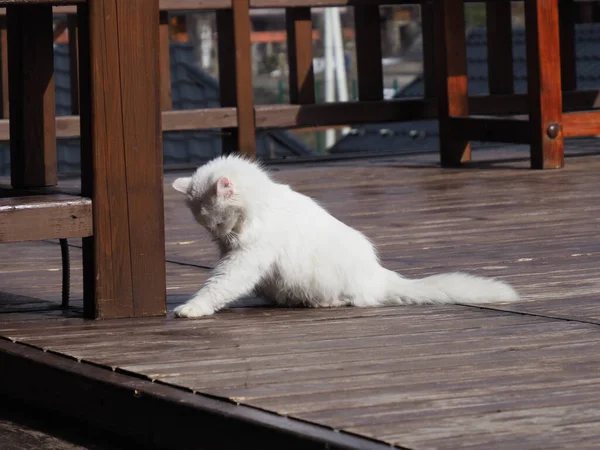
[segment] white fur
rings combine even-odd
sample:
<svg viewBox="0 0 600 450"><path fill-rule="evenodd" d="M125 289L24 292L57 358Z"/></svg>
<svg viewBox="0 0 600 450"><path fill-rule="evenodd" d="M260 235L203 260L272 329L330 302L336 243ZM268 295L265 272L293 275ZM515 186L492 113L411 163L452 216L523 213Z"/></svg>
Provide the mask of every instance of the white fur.
<svg viewBox="0 0 600 450"><path fill-rule="evenodd" d="M253 294L264 296L282 305L320 307L355 306L361 307L410 304L485 303L515 301L519 295L505 282L458 273L436 275L421 279L408 279L381 266L375 248L364 235L336 219L310 198L294 191L288 186L274 182L258 164L237 156L218 157L199 168L191 178L178 178L172 186L186 195L187 203L198 222L211 233L221 250L221 259L211 277L192 299L174 310L178 317L197 317L212 314L241 297Z"/></svg>

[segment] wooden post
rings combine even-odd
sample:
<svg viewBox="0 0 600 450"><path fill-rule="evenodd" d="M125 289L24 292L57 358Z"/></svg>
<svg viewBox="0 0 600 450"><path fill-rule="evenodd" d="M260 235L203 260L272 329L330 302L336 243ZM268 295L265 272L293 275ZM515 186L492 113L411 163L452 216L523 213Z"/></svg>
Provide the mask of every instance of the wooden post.
<svg viewBox="0 0 600 450"><path fill-rule="evenodd" d="M86 318L105 318L153 316L165 314L166 300L162 165L159 77L159 17L158 0L90 0L87 4L78 6L80 45L82 184L83 194L92 198L94 227L94 236L84 239L84 307Z"/></svg>
<svg viewBox="0 0 600 450"><path fill-rule="evenodd" d="M356 6L354 13L356 40L356 51L358 82L358 96L360 101L375 101L382 100L383 94L382 48L381 35L381 23L378 5L370 5L368 6Z"/></svg>
<svg viewBox="0 0 600 450"><path fill-rule="evenodd" d="M160 11L160 28L159 32L160 38L160 94L161 110L163 111L172 109L172 94L171 77L170 54L170 40L168 14L168 11Z"/></svg>
<svg viewBox="0 0 600 450"><path fill-rule="evenodd" d="M68 41L70 76L71 104L71 112L74 116L79 114L79 67L78 32L77 17L74 13L67 16Z"/></svg>
<svg viewBox="0 0 600 450"><path fill-rule="evenodd" d="M436 75L435 52L435 45L436 41L435 34L435 9L432 0L426 0L421 3L422 42L423 48L423 66L424 88L424 98L434 98L436 95Z"/></svg>
<svg viewBox="0 0 600 450"><path fill-rule="evenodd" d="M467 69L465 31L464 6L464 0L440 0L435 2L436 40L437 86L441 165L445 167L457 166L471 159L471 152L470 143L463 139L453 137L449 118L469 115L468 114Z"/></svg>
<svg viewBox="0 0 600 450"><path fill-rule="evenodd" d="M600 5L597 0L588 0L584 1L579 1L575 4L580 8L579 18L580 16L580 23L595 23L600 21Z"/></svg>
<svg viewBox="0 0 600 450"><path fill-rule="evenodd" d="M7 6L7 21L10 110L11 180L13 186L19 188L51 186L57 184L57 167L56 144L53 42L52 10L50 5Z"/></svg>
<svg viewBox="0 0 600 450"><path fill-rule="evenodd" d="M525 6L528 91L531 131L531 167L537 169L560 168L564 166L564 148L562 124L562 102L558 7L558 0L525 0Z"/></svg>
<svg viewBox="0 0 600 450"><path fill-rule="evenodd" d="M577 23L589 23L593 22L593 17L594 13L593 8L593 4L589 2L576 2L575 6L577 10Z"/></svg>
<svg viewBox="0 0 600 450"><path fill-rule="evenodd" d="M311 12L310 8L287 8L286 13L287 45L288 53L290 104L315 104L315 83L313 67L313 59L312 34L313 32Z"/></svg>
<svg viewBox="0 0 600 450"><path fill-rule="evenodd" d="M256 141L252 75L251 46L250 38L251 26L249 10L249 0L236 0L232 5L232 9L218 10L217 16L219 66L220 94L221 107L237 107L237 128L224 130L225 135L222 140L223 144L223 153L228 154L236 151L253 158L256 154Z"/></svg>
<svg viewBox="0 0 600 450"><path fill-rule="evenodd" d="M8 54L7 31L6 15L5 16L0 17L0 54L1 86L0 90L1 100L1 111L3 119L9 119L9 86L8 63Z"/></svg>
<svg viewBox="0 0 600 450"><path fill-rule="evenodd" d="M487 38L489 94L510 94L514 93L514 80L513 59L512 36L512 25L511 2L491 2L486 4Z"/></svg>

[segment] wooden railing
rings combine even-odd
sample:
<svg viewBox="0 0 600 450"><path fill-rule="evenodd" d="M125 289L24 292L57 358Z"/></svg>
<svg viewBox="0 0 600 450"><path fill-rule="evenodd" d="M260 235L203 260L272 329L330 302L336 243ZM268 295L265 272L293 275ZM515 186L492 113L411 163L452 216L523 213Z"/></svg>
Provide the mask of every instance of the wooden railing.
<svg viewBox="0 0 600 450"><path fill-rule="evenodd" d="M333 126L435 119L439 117L440 99L436 94L442 82L438 76L440 54L436 58L435 15L444 4L460 4L443 0L234 0L160 0L160 58L162 125L163 131L206 130L223 129L223 148L225 152L238 151L247 154L255 154L257 128L266 129ZM167 11L207 11L216 11L217 21L221 108L172 111ZM358 87L358 102L316 104L313 59L311 7L350 6L355 8L355 29ZM425 97L397 100L383 100L383 83L379 5L422 4ZM269 8L285 8L287 31L290 105L254 105L250 34L251 30L250 9ZM471 115L522 115L531 112L528 94L514 94L513 87L510 2L505 0L489 0L486 4L488 16L489 95L469 96L465 109ZM563 106L565 111L591 109L599 106L598 91L576 91L576 82L572 32L572 23L593 20L597 14L592 2L574 2L570 0L559 0L568 19L561 19L563 60L562 64ZM70 39L70 49L73 115L57 118L56 137L79 137L77 58L77 39ZM469 138L513 142L530 142L524 127L507 131L501 126L490 131L489 121L484 126L477 125L480 134ZM2 63L2 110L4 120L0 120L0 140L9 140L6 93L6 65ZM69 16L66 23L70 36L77 36L76 5L55 7L55 12ZM455 134L471 135L473 127L468 120L454 122ZM0 54L5 55L5 24L0 23ZM450 115L463 115L459 110L453 111L450 103ZM450 31L464 34L464 28Z"/></svg>

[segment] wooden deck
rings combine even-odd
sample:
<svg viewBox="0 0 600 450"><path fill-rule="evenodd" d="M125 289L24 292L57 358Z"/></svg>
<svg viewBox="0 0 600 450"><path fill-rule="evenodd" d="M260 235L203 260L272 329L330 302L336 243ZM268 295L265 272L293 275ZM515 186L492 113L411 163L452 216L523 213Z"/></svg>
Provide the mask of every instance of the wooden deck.
<svg viewBox="0 0 600 450"><path fill-rule="evenodd" d="M0 246L0 336L0 392L127 434L138 424L136 441L164 448L216 448L253 443L262 448L385 448L390 445L413 449L454 448L599 448L600 440L600 157L593 148L575 148L562 171L530 171L525 153L497 152L475 153L475 159L502 158L500 162L486 162L455 170L438 168L436 155L274 166L275 177L316 198L336 216L366 233L378 246L385 265L411 277L460 269L513 282L524 298L519 304L480 308L463 306L317 310L237 307L197 321L162 318L91 322L80 319L81 271L79 242L72 240L73 308L67 315L60 311L60 249L56 242ZM169 310L195 292L215 262L217 254L174 191L168 187L177 174L165 174L168 295Z"/></svg>

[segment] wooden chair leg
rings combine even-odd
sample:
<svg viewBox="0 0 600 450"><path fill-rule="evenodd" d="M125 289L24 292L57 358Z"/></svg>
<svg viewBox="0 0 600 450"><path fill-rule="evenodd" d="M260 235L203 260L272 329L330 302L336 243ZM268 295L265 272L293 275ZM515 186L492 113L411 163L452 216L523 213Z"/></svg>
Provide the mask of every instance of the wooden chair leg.
<svg viewBox="0 0 600 450"><path fill-rule="evenodd" d="M166 299L161 136L159 77L159 17L158 0L95 0L78 7L79 22L81 131L82 153L82 187L84 195L92 196L94 236L84 239L84 311L88 318L138 317L165 314Z"/></svg>
<svg viewBox="0 0 600 450"><path fill-rule="evenodd" d="M25 188L51 186L57 184L57 172L53 46L52 6L7 6L7 20L10 108L11 183L14 187Z"/></svg>
<svg viewBox="0 0 600 450"><path fill-rule="evenodd" d="M531 168L536 169L563 168L564 164L564 147L562 125L562 107L561 72L558 7L558 0L525 0L528 91L531 132Z"/></svg>
<svg viewBox="0 0 600 450"><path fill-rule="evenodd" d="M467 67L466 54L464 7L464 0L440 0L434 3L436 27L435 26L436 54L436 62L440 148L441 165L445 167L457 166L471 159L471 152L470 143L462 139L453 137L449 118L468 115Z"/></svg>

